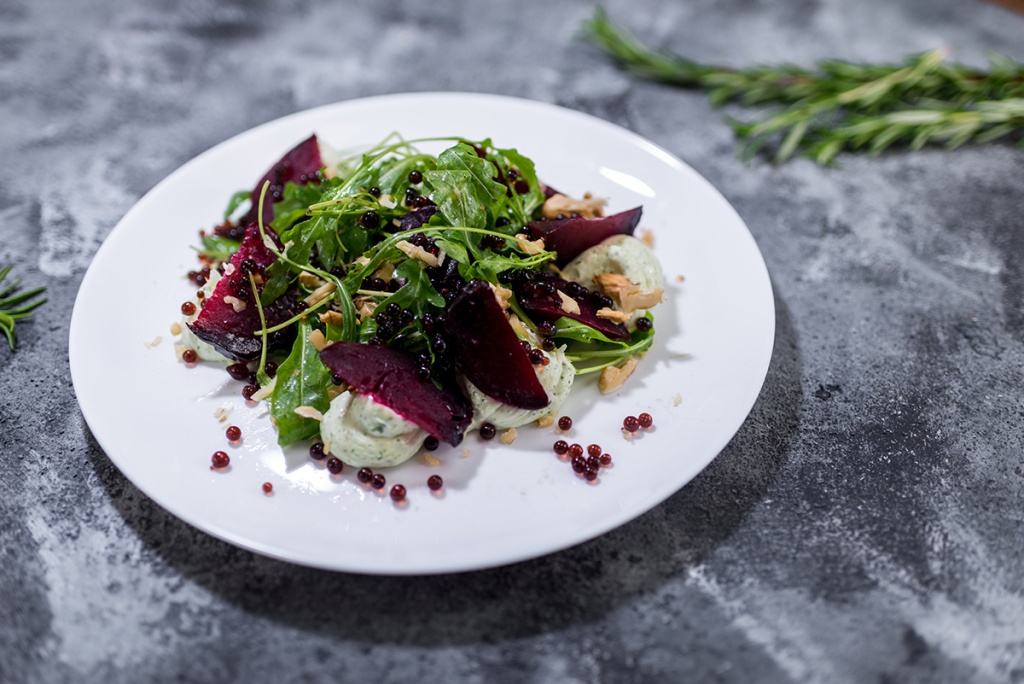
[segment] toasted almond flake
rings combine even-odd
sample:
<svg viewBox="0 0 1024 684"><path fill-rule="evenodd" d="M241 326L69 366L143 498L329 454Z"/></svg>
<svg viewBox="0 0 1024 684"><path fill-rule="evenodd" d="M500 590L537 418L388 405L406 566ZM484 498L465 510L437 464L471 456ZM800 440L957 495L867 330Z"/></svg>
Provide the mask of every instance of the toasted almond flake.
<svg viewBox="0 0 1024 684"><path fill-rule="evenodd" d="M323 440L323 447L324 453L331 453L331 441L328 437Z"/></svg>
<svg viewBox="0 0 1024 684"><path fill-rule="evenodd" d="M367 295L360 295L355 298L354 303L359 315L361 321L373 315L377 305L376 301L371 297Z"/></svg>
<svg viewBox="0 0 1024 684"><path fill-rule="evenodd" d="M559 193L554 194L545 201L542 207L542 213L545 218L556 219L559 215L566 217L576 214L588 219L598 218L604 215L603 209L607 204L607 200L600 198L593 198L592 193L586 192L583 199L574 199Z"/></svg>
<svg viewBox="0 0 1024 684"><path fill-rule="evenodd" d="M446 253L443 249L439 249L439 252L437 256L438 266L442 266L446 258Z"/></svg>
<svg viewBox="0 0 1024 684"><path fill-rule="evenodd" d="M516 314L510 314L508 319L510 326L520 339L526 339L532 341L536 338L523 324Z"/></svg>
<svg viewBox="0 0 1024 684"><path fill-rule="evenodd" d="M325 165L321 171L325 178L330 179L334 179L337 175L337 171L334 166L329 165Z"/></svg>
<svg viewBox="0 0 1024 684"><path fill-rule="evenodd" d="M461 453L461 457L463 458L467 458L471 456L471 452L469 448L464 448Z"/></svg>
<svg viewBox="0 0 1024 684"><path fill-rule="evenodd" d="M334 293L336 289L335 283L331 282L326 282L315 290L305 298L304 303L306 307L311 307L317 304L327 297Z"/></svg>
<svg viewBox="0 0 1024 684"><path fill-rule="evenodd" d="M382 194L378 199L379 204L383 207L390 209L395 207L398 204L391 194Z"/></svg>
<svg viewBox="0 0 1024 684"><path fill-rule="evenodd" d="M517 437L517 432L515 428L509 428L500 435L499 440L502 444L510 445L514 443Z"/></svg>
<svg viewBox="0 0 1024 684"><path fill-rule="evenodd" d="M676 277L676 281L682 283L680 282L685 282L685 276L681 275L677 275Z"/></svg>
<svg viewBox="0 0 1024 684"><path fill-rule="evenodd" d="M174 321L170 327L170 333L175 336L180 335L182 331L182 327L180 323Z"/></svg>
<svg viewBox="0 0 1024 684"><path fill-rule="evenodd" d="M230 262L226 262L224 266L224 276L230 276L235 272L236 268L234 264Z"/></svg>
<svg viewBox="0 0 1024 684"><path fill-rule="evenodd" d="M430 266L438 266L438 258L434 255L424 249L405 240L401 240L395 246L412 259L416 259Z"/></svg>
<svg viewBox="0 0 1024 684"><path fill-rule="evenodd" d="M580 309L579 305L575 300L564 293L560 290L556 290L556 291L560 298L562 303L560 309L567 314L580 314Z"/></svg>
<svg viewBox="0 0 1024 684"><path fill-rule="evenodd" d="M337 326L342 326L344 322L344 317L342 313L332 310L330 310L319 315L319 320L326 324Z"/></svg>
<svg viewBox="0 0 1024 684"><path fill-rule="evenodd" d="M325 281L315 275L315 274L303 271L298 276L299 283L303 286L310 289L315 289L323 285Z"/></svg>
<svg viewBox="0 0 1024 684"><path fill-rule="evenodd" d="M648 230L641 230L639 236L639 238L649 247L654 247L654 236L652 231Z"/></svg>
<svg viewBox="0 0 1024 684"><path fill-rule="evenodd" d="M152 348L158 345L162 342L162 336L156 336L152 341L142 343L148 348Z"/></svg>
<svg viewBox="0 0 1024 684"><path fill-rule="evenodd" d="M384 262L374 273L372 277L379 278L385 282L389 282L392 280L395 270L394 265L390 262Z"/></svg>
<svg viewBox="0 0 1024 684"><path fill-rule="evenodd" d="M539 254L545 251L545 246L544 239L540 238L536 240L530 241L525 234L520 233L515 236L519 247L528 254L532 256L533 255Z"/></svg>
<svg viewBox="0 0 1024 684"><path fill-rule="evenodd" d="M605 273L596 275L593 279L605 294L618 301L622 310L627 313L640 309L649 309L661 302L663 298L664 289L660 287L649 290L643 290L624 275L615 273Z"/></svg>
<svg viewBox="0 0 1024 684"><path fill-rule="evenodd" d="M331 344L325 337L322 331L316 329L311 332L307 338L309 342L317 351L321 351Z"/></svg>
<svg viewBox="0 0 1024 684"><path fill-rule="evenodd" d="M555 414L548 414L550 415L543 416L534 421L534 423L537 427L544 428L549 427L555 423Z"/></svg>
<svg viewBox="0 0 1024 684"><path fill-rule="evenodd" d="M278 375L276 376L269 383L252 395L251 401L258 402L271 395L276 385Z"/></svg>
<svg viewBox="0 0 1024 684"><path fill-rule="evenodd" d="M213 411L213 415L218 421L222 423L227 421L231 411L229 408L219 407Z"/></svg>
<svg viewBox="0 0 1024 684"><path fill-rule="evenodd" d="M639 362L636 358L631 356L621 367L609 366L602 371L599 382L599 388L602 394L606 394L614 391L620 388L626 380L635 370Z"/></svg>
<svg viewBox="0 0 1024 684"><path fill-rule="evenodd" d="M441 465L442 461L428 453L425 452L423 455L423 460L428 466L432 467L436 467Z"/></svg>
<svg viewBox="0 0 1024 684"><path fill-rule="evenodd" d="M626 313L607 307L603 307L596 312L596 316L618 323L625 323L630 319L630 315Z"/></svg>
<svg viewBox="0 0 1024 684"><path fill-rule="evenodd" d="M673 397L672 402L673 400L673 406L679 406L682 402L682 398L680 393L676 393Z"/></svg>
<svg viewBox="0 0 1024 684"><path fill-rule="evenodd" d="M189 348L185 345L179 343L174 345L174 349L175 355L178 361L183 361L183 352Z"/></svg>
<svg viewBox="0 0 1024 684"><path fill-rule="evenodd" d="M626 441L632 441L633 437L633 433L632 433L628 431L623 428L620 430L623 437Z"/></svg>
<svg viewBox="0 0 1024 684"><path fill-rule="evenodd" d="M361 256L355 259L354 264L361 267L366 265L370 263L370 258L365 256Z"/></svg>
<svg viewBox="0 0 1024 684"><path fill-rule="evenodd" d="M235 312L239 312L244 311L247 307L247 303L235 297L230 295L223 296L223 301L231 306Z"/></svg>
<svg viewBox="0 0 1024 684"><path fill-rule="evenodd" d="M319 410L314 407L305 405L294 408L293 412L301 417L312 419L318 421L322 421L323 415Z"/></svg>
<svg viewBox="0 0 1024 684"><path fill-rule="evenodd" d="M490 284L496 299L503 310L507 310L509 307L509 299L513 294L511 290L498 285Z"/></svg>

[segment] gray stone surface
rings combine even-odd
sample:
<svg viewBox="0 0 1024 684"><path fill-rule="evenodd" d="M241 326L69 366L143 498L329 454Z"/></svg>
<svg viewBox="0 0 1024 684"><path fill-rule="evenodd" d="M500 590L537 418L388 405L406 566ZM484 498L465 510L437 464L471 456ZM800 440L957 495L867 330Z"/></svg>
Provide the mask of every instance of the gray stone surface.
<svg viewBox="0 0 1024 684"><path fill-rule="evenodd" d="M628 78L575 36L591 2L274 2L0 0L0 263L12 263L27 285L47 284L50 301L21 331L17 353L0 352L0 682L286 681L647 682L1024 682L1024 404L1024 151L1005 145L841 160L841 168L737 162L729 128L702 96ZM247 128L309 106L380 93L449 89L500 93L554 102L614 121L672 150L712 181L739 210L762 249L777 292L778 326L775 354L762 395L739 434L706 471L662 506L602 538L545 558L486 572L426 578L380 578L313 571L266 559L216 541L165 513L123 478L92 439L74 399L67 364L68 321L79 282L97 247L120 216L150 187L197 153ZM709 62L809 61L827 57L880 61L945 44L974 64L991 48L1024 60L1024 16L968 0L692 0L609 2L609 11L649 40Z"/></svg>

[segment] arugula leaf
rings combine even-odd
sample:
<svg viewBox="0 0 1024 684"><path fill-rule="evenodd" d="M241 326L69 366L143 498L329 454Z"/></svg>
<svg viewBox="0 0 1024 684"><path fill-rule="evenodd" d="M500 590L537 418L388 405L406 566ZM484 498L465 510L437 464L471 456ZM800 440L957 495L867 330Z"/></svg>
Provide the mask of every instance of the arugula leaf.
<svg viewBox="0 0 1024 684"><path fill-rule="evenodd" d="M201 242L202 246L198 248L192 247L200 254L212 259L227 261L234 255L240 245L240 241L231 239L220 235L208 235L201 238Z"/></svg>
<svg viewBox="0 0 1024 684"><path fill-rule="evenodd" d="M45 291L46 287L38 287L28 291L16 294L21 281L16 281L0 289L0 329L8 340L11 351L15 350L16 341L15 328L17 322L31 317L32 311L46 302L46 298L25 304L30 300ZM0 283L6 278L12 267L8 266L0 268Z"/></svg>
<svg viewBox="0 0 1024 684"><path fill-rule="evenodd" d="M320 359L319 351L307 340L312 329L307 317L299 320L296 340L290 354L278 368L274 390L270 397L271 414L278 430L278 442L282 447L314 436L319 432L319 421L297 415L294 411L299 406L310 406L324 413L329 407L327 392L332 384L330 372Z"/></svg>
<svg viewBox="0 0 1024 684"><path fill-rule="evenodd" d="M227 221L243 203L251 199L251 191L244 190L235 192L229 200L229 201L223 215L224 220Z"/></svg>
<svg viewBox="0 0 1024 684"><path fill-rule="evenodd" d="M432 196L442 215L454 226L464 226L484 228L491 224L504 208L507 200L507 187L494 180L496 170L491 162L478 156L470 144L460 143L440 153L438 157L436 170L426 172L423 177L433 190Z"/></svg>
<svg viewBox="0 0 1024 684"><path fill-rule="evenodd" d="M528 192L524 194L519 194L513 182L511 196L508 203L514 215L513 222L517 225L524 225L532 220L534 214L543 204L546 198L535 170L534 162L513 148L495 149L499 165L503 166L506 177L510 170L514 169L518 175L518 179L524 181L528 186Z"/></svg>
<svg viewBox="0 0 1024 684"><path fill-rule="evenodd" d="M274 218L270 225L279 234L296 223L307 217L307 207L320 201L325 189L318 183L298 184L290 181L285 184L282 201L273 203Z"/></svg>
<svg viewBox="0 0 1024 684"><path fill-rule="evenodd" d="M427 312L427 304L442 309L445 305L445 300L434 288L421 264L418 260L409 259L399 264L396 268L394 278L404 278L407 282L393 294L382 302L378 307L384 307L393 302L397 304L404 309L411 309L418 317Z"/></svg>

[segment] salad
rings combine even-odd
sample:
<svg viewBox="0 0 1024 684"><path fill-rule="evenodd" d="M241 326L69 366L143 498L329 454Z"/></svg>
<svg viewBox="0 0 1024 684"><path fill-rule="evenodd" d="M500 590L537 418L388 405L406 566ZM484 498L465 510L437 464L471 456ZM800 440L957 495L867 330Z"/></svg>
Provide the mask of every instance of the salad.
<svg viewBox="0 0 1024 684"><path fill-rule="evenodd" d="M338 153L312 136L285 154L253 187L230 198L222 223L200 237L200 268L188 275L200 289L182 308L185 319L178 350L184 362L225 362L232 377L244 381L243 396L252 401L267 400L281 446L319 438L323 451L354 467L393 467L441 441L457 446L470 430L487 437L556 415L579 374L600 373L600 391L613 392L627 379L655 338L653 307L663 299L663 274L651 248L633 234L641 218L641 207L605 216L605 200L592 197L572 198L541 182L531 160L514 149L497 147L492 141L440 138L406 141L395 134L372 148L351 154ZM425 145L444 149L436 156L419 149Z"/></svg>

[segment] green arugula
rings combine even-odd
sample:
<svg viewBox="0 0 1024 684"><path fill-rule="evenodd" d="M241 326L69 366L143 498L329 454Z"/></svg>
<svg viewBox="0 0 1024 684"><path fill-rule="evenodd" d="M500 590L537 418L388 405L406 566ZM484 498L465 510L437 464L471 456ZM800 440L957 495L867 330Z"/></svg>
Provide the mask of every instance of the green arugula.
<svg viewBox="0 0 1024 684"><path fill-rule="evenodd" d="M312 327L307 317L298 321L297 335L290 354L278 368L274 388L270 398L271 413L278 430L278 443L283 446L315 436L319 431L319 421L296 414L295 409L301 406L310 406L324 413L329 407L327 392L332 385L331 374L320 359L319 352L308 340Z"/></svg>
<svg viewBox="0 0 1024 684"><path fill-rule="evenodd" d="M26 292L15 294L20 285L20 279L0 289L0 329L8 340L11 351L15 351L16 341L15 326L18 321L30 318L33 311L38 307L46 302L46 298L32 302L29 301L41 294L47 288L43 287L35 288ZM0 284L5 279L11 270L11 266L0 268Z"/></svg>

